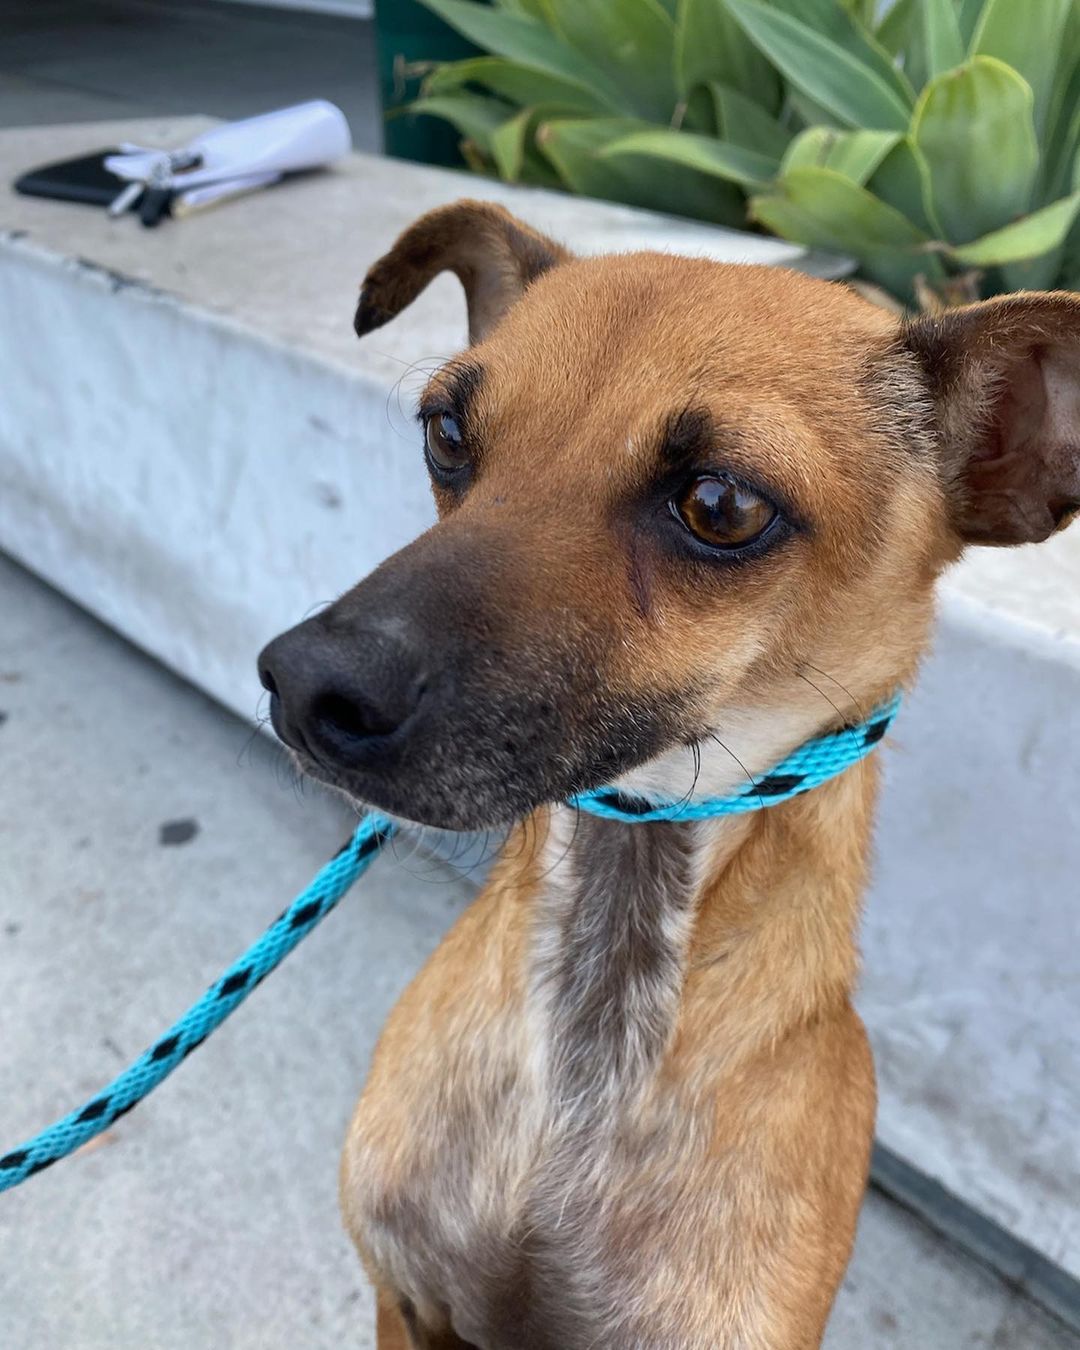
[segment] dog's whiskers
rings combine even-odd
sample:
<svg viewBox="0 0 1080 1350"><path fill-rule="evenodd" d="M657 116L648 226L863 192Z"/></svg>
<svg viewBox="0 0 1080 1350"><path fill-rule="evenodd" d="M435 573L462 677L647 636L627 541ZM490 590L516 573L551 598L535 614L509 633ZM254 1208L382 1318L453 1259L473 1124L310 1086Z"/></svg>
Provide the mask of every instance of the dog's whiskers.
<svg viewBox="0 0 1080 1350"><path fill-rule="evenodd" d="M731 757L745 776L746 780L753 788L757 789L757 781L743 762L719 736L713 730L706 735L727 754ZM759 793L758 798L760 803L764 804Z"/></svg>
<svg viewBox="0 0 1080 1350"><path fill-rule="evenodd" d="M413 879L426 884L446 884L445 867L449 865L446 859L438 854L426 837L433 834L438 835L442 833L423 826L417 826L396 834L390 842L390 850L396 866ZM410 849L407 856L403 856L399 847L399 840L407 837ZM414 864L420 859L428 864L425 870L419 870Z"/></svg>
<svg viewBox="0 0 1080 1350"><path fill-rule="evenodd" d="M867 715L861 703L850 690L834 676L828 672L824 671L807 661L802 661L802 670L809 669L841 690L848 699L858 716L858 720L867 721ZM797 667L796 673L801 673Z"/></svg>
<svg viewBox="0 0 1080 1350"><path fill-rule="evenodd" d="M850 737L857 741L857 735L850 723L850 715L845 715L832 698L802 671L802 670L796 669L796 675L818 693L829 705L841 720ZM861 710L857 702L849 693L849 697L862 718ZM832 681L840 687L838 681ZM810 668L816 670L815 666Z"/></svg>
<svg viewBox="0 0 1080 1350"><path fill-rule="evenodd" d="M262 712L262 706L267 695L263 694L258 700L250 732L243 742L237 754L236 761L237 765L242 767L245 760L250 754L262 731L268 724L270 720L268 714Z"/></svg>

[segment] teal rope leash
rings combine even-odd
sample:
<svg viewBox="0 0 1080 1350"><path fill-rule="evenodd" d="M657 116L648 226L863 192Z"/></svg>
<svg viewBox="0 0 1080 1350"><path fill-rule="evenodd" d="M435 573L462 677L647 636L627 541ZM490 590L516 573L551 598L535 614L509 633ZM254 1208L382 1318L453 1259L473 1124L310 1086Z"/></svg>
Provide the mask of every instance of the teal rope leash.
<svg viewBox="0 0 1080 1350"><path fill-rule="evenodd" d="M603 818L631 823L662 821L695 821L753 811L781 803L809 791L836 776L871 753L885 736L900 706L902 695L898 694L877 709L863 722L806 742L762 777L753 781L742 791L726 797L699 800L687 799L664 803L633 796L612 788L605 788L576 795L570 799L570 804Z"/></svg>
<svg viewBox="0 0 1080 1350"><path fill-rule="evenodd" d="M262 935L157 1042L90 1101L40 1132L20 1147L0 1157L0 1192L11 1188L62 1159L113 1124L152 1091L236 1009L253 990L336 905L399 828L386 818L374 814L364 817L351 840Z"/></svg>
<svg viewBox="0 0 1080 1350"><path fill-rule="evenodd" d="M236 1009L262 980L328 915L398 830L396 823L374 812L363 818L351 840L259 938L146 1052L92 1099L0 1158L0 1192L12 1188L80 1148L133 1108L178 1067ZM698 820L755 810L784 802L826 782L868 755L885 735L901 703L899 694L863 722L807 742L751 786L730 797L662 803L631 796L610 788L576 795L569 804L596 816L633 823Z"/></svg>

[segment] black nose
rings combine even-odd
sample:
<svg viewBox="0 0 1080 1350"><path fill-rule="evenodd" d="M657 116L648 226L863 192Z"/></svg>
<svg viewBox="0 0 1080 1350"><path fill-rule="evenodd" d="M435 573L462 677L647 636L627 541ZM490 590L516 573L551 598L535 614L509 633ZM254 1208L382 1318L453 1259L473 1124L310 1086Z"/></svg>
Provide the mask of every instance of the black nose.
<svg viewBox="0 0 1080 1350"><path fill-rule="evenodd" d="M276 733L287 744L318 759L349 766L363 762L377 746L395 733L418 707L426 690L421 650L398 633L375 630L357 632L335 631L318 615L279 636L264 648L258 659L259 678L270 695L270 717Z"/></svg>

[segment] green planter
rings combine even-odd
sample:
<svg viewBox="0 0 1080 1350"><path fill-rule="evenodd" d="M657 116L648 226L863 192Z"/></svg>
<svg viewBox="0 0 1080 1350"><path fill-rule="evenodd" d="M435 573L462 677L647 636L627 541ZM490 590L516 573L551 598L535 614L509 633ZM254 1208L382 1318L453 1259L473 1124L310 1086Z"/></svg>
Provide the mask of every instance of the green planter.
<svg viewBox="0 0 1080 1350"><path fill-rule="evenodd" d="M420 80L406 74L406 67L421 61L450 61L476 55L478 49L456 33L416 0L376 0L376 42L381 96L384 115L384 149L389 156L442 166L465 167L459 148L460 135L453 127L437 118L394 112L416 99Z"/></svg>

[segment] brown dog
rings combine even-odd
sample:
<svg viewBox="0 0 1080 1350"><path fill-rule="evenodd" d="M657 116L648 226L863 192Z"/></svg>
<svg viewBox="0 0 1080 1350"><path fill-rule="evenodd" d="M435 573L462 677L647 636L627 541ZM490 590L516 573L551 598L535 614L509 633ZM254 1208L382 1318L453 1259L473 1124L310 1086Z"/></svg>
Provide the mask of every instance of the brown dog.
<svg viewBox="0 0 1080 1350"><path fill-rule="evenodd" d="M928 634L935 577L969 544L1044 540L1080 506L1080 297L1024 294L901 325L845 288L789 272L648 254L578 260L491 204L461 202L421 218L368 274L356 319L361 335L392 318L445 268L465 285L472 345L431 379L420 404L440 523L328 609L272 643L260 660L276 726L308 772L387 812L448 828L513 827L490 881L401 999L384 1032L344 1152L341 1193L346 1220L378 1292L378 1347L481 1347L485 1350L662 1350L817 1347L850 1250L868 1164L876 1099L870 1052L850 998L858 964L853 933L866 877L877 770L868 760L814 791L764 812L705 823L615 824L552 804L602 782L660 794L734 791L807 739L868 710L911 679Z"/></svg>

